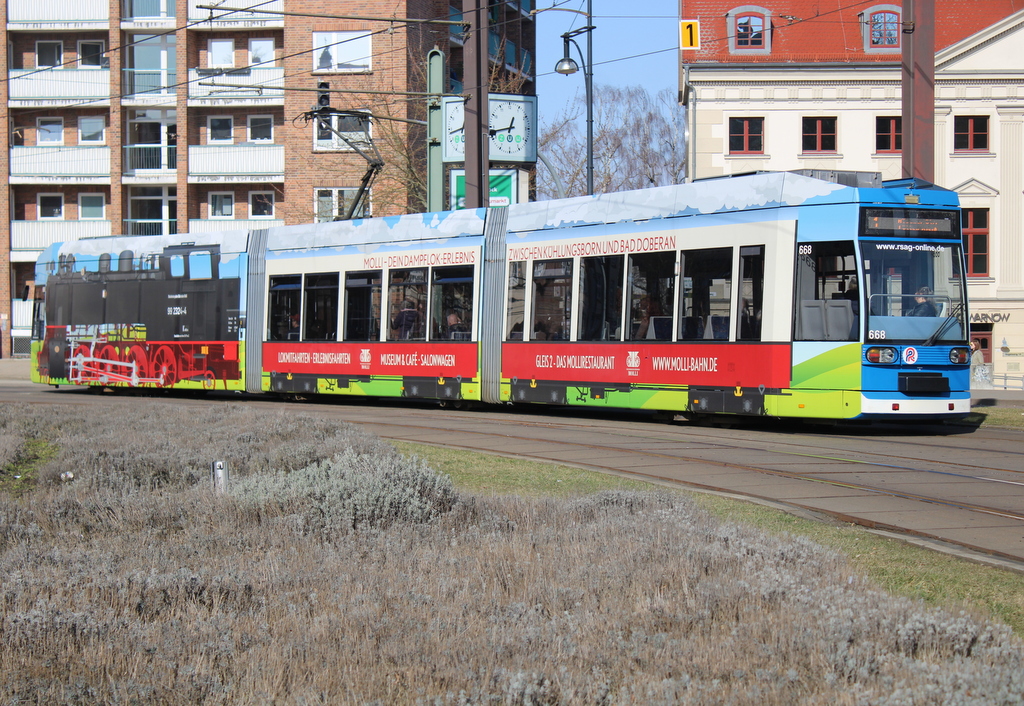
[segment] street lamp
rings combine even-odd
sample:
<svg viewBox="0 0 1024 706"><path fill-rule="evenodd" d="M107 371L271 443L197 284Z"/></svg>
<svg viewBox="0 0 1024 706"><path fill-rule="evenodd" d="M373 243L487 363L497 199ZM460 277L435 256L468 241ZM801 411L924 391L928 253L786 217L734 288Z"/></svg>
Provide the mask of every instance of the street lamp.
<svg viewBox="0 0 1024 706"><path fill-rule="evenodd" d="M564 57L558 61L554 69L558 74L569 75L576 73L579 69L579 65L570 55L570 44L576 47L583 65L585 81L586 105L587 114L586 121L587 128L586 147L586 164L587 194L591 196L594 192L593 128L592 53L592 42L591 33L596 27L589 25L576 29L561 35L564 43ZM574 37L587 33L587 57L584 61L582 52ZM590 4L589 0L587 18L591 20L590 9Z"/></svg>

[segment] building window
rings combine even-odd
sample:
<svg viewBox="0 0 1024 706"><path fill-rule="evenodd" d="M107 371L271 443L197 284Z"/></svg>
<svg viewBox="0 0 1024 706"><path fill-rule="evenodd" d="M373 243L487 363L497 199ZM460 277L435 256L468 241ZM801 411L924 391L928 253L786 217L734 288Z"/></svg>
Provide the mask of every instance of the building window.
<svg viewBox="0 0 1024 706"><path fill-rule="evenodd" d="M987 152L989 147L988 134L988 116L954 116L954 151L976 151Z"/></svg>
<svg viewBox="0 0 1024 706"><path fill-rule="evenodd" d="M763 125L764 119L759 117L751 118L738 117L729 119L729 154L763 154Z"/></svg>
<svg viewBox="0 0 1024 706"><path fill-rule="evenodd" d="M249 205L251 218L274 218L274 203L275 201L273 192L249 192Z"/></svg>
<svg viewBox="0 0 1024 706"><path fill-rule="evenodd" d="M900 153L902 148L902 118L899 116L886 116L884 117L876 117L876 144L875 149L876 153Z"/></svg>
<svg viewBox="0 0 1024 706"><path fill-rule="evenodd" d="M230 68L234 67L234 39L210 39L208 47L208 66L211 68Z"/></svg>
<svg viewBox="0 0 1024 706"><path fill-rule="evenodd" d="M64 218L63 209L63 194L44 194L37 194L38 220L60 220Z"/></svg>
<svg viewBox="0 0 1024 706"><path fill-rule="evenodd" d="M323 73L356 72L367 72L371 70L371 59L372 49L370 32L349 31L347 32L313 32L313 71Z"/></svg>
<svg viewBox="0 0 1024 706"><path fill-rule="evenodd" d="M229 144L233 143L233 118L230 116L210 116L208 119L208 144Z"/></svg>
<svg viewBox="0 0 1024 706"><path fill-rule="evenodd" d="M962 209L962 235L968 276L988 276L989 234L988 221L989 209Z"/></svg>
<svg viewBox="0 0 1024 706"><path fill-rule="evenodd" d="M356 197L359 189L349 188L317 188L315 192L315 222L328 222L345 218L352 204L352 200ZM356 213L353 213L353 218L365 218L370 216L369 199L365 198Z"/></svg>
<svg viewBox="0 0 1024 706"><path fill-rule="evenodd" d="M745 14L736 18L736 44L737 48L762 48L764 45L764 31L765 21L762 15Z"/></svg>
<svg viewBox="0 0 1024 706"><path fill-rule="evenodd" d="M804 117L802 121L802 152L807 153L822 152L835 153L837 149L836 131L837 117Z"/></svg>
<svg viewBox="0 0 1024 706"><path fill-rule="evenodd" d="M174 34L147 35L143 34L128 34L126 64L123 70L125 78L123 91L131 95L147 93L165 95L174 91L173 86L177 83L176 64L176 38Z"/></svg>
<svg viewBox="0 0 1024 706"><path fill-rule="evenodd" d="M79 133L79 144L103 144L105 141L105 129L106 121L105 116L80 116L78 119Z"/></svg>
<svg viewBox="0 0 1024 706"><path fill-rule="evenodd" d="M79 220L103 220L105 217L105 194L100 194L83 193L79 195Z"/></svg>
<svg viewBox="0 0 1024 706"><path fill-rule="evenodd" d="M60 67L63 63L63 43L60 41L37 41L35 45L36 47L36 68Z"/></svg>
<svg viewBox="0 0 1024 706"><path fill-rule="evenodd" d="M235 218L233 209L234 201L234 192L211 192L209 195L209 218L214 219L222 218L229 219Z"/></svg>
<svg viewBox="0 0 1024 706"><path fill-rule="evenodd" d="M769 54L771 49L771 11L762 7L751 5L746 5L733 8L726 15L726 26L730 52L744 54Z"/></svg>
<svg viewBox="0 0 1024 706"><path fill-rule="evenodd" d="M314 124L315 140L314 149L319 150L342 151L353 151L353 144L361 149L369 147L366 141L367 135L363 128L365 119L357 115L347 115L333 114L323 118L318 118Z"/></svg>
<svg viewBox="0 0 1024 706"><path fill-rule="evenodd" d="M63 134L63 118L37 118L37 143L40 145L61 145L64 143Z"/></svg>
<svg viewBox="0 0 1024 706"><path fill-rule="evenodd" d="M901 47L901 29L900 8L895 6L882 6L869 10L866 14L867 18L865 30L866 34L866 51L881 51L890 52L899 51Z"/></svg>
<svg viewBox="0 0 1024 706"><path fill-rule="evenodd" d="M93 69L104 68L107 64L104 54L105 50L105 42L101 40L82 40L78 42L79 66L86 69Z"/></svg>
<svg viewBox="0 0 1024 706"><path fill-rule="evenodd" d="M252 142L273 143L273 116L248 116L247 121L248 141Z"/></svg>
<svg viewBox="0 0 1024 706"><path fill-rule="evenodd" d="M276 60L275 47L275 40L272 38L258 38L249 40L249 62L251 66L273 66Z"/></svg>

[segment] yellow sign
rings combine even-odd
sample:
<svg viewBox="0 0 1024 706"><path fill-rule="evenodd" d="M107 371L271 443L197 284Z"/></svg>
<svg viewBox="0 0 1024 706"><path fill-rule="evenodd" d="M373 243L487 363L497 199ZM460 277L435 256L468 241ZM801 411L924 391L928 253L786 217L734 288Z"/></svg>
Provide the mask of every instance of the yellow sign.
<svg viewBox="0 0 1024 706"><path fill-rule="evenodd" d="M700 43L699 20L682 20L680 23L680 48L683 50L700 50Z"/></svg>

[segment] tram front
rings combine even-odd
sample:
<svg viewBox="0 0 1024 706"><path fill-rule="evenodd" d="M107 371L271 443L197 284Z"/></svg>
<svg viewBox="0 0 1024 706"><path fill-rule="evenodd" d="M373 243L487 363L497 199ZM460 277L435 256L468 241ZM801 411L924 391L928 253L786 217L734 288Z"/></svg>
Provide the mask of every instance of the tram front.
<svg viewBox="0 0 1024 706"><path fill-rule="evenodd" d="M865 416L963 416L970 411L968 323L959 210L918 208L866 207L861 210L859 246L861 275L865 303L861 414Z"/></svg>

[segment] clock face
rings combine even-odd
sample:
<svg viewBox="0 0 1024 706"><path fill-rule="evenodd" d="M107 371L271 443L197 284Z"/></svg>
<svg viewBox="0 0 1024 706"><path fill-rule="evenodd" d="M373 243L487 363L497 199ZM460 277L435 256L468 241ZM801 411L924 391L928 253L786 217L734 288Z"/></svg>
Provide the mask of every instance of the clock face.
<svg viewBox="0 0 1024 706"><path fill-rule="evenodd" d="M519 100L510 100L491 98L490 103L490 116L489 120L490 146L494 161L498 161L502 158L513 158L517 161L525 160L532 147L535 128L532 112L526 102Z"/></svg>
<svg viewBox="0 0 1024 706"><path fill-rule="evenodd" d="M458 161L464 160L465 148L465 132L464 103L460 98L446 104L444 144L446 159Z"/></svg>

